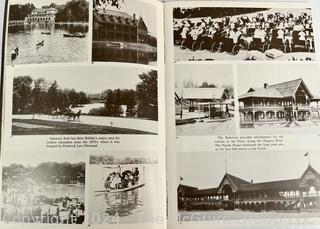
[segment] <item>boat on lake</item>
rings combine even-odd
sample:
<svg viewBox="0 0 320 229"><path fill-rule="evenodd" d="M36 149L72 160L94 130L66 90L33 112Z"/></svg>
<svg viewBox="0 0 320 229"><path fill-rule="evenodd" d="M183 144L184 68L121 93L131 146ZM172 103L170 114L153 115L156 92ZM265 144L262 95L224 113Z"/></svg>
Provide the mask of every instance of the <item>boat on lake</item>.
<svg viewBox="0 0 320 229"><path fill-rule="evenodd" d="M106 45L108 47L116 47L120 48L124 47L124 43L122 42L107 42Z"/></svg>
<svg viewBox="0 0 320 229"><path fill-rule="evenodd" d="M68 38L66 37L75 38L84 38L85 36L85 34L78 32L77 33L73 33L63 34L63 37Z"/></svg>
<svg viewBox="0 0 320 229"><path fill-rule="evenodd" d="M39 48L40 47L44 46L44 40L42 40L42 41L37 43L36 46L37 47Z"/></svg>
<svg viewBox="0 0 320 229"><path fill-rule="evenodd" d="M51 32L47 31L42 31L41 34L47 35L51 35Z"/></svg>

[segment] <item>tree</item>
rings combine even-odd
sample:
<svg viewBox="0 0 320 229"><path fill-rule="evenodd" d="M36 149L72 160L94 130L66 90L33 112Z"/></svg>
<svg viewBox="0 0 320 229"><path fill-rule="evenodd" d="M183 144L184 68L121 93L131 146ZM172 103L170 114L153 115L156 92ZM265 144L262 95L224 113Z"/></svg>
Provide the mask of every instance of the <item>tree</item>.
<svg viewBox="0 0 320 229"><path fill-rule="evenodd" d="M27 15L31 14L32 11L36 8L33 4L29 3L22 5L20 4L16 4L10 5L9 12L9 19L10 21L15 20L24 20Z"/></svg>
<svg viewBox="0 0 320 229"><path fill-rule="evenodd" d="M231 85L226 85L224 86L226 90L226 94L227 94L229 98L234 98L234 87Z"/></svg>
<svg viewBox="0 0 320 229"><path fill-rule="evenodd" d="M46 106L48 111L51 112L53 108L54 110L58 108L59 106L60 101L58 95L58 87L59 87L56 81L54 81L49 88L46 95Z"/></svg>
<svg viewBox="0 0 320 229"><path fill-rule="evenodd" d="M118 9L120 9L121 5L125 3L125 1L123 0L94 0L94 7L98 6L107 7L109 4L112 7L114 7Z"/></svg>
<svg viewBox="0 0 320 229"><path fill-rule="evenodd" d="M20 77L15 77L13 81L13 106L12 110L13 114L20 112L27 112L27 108L30 103L31 105L31 97L32 85L33 79L29 76L18 76Z"/></svg>
<svg viewBox="0 0 320 229"><path fill-rule="evenodd" d="M31 105L33 114L40 114L44 112L45 103L46 85L46 81L43 79L45 78L39 78L34 81L34 86L31 93L32 97L32 103Z"/></svg>
<svg viewBox="0 0 320 229"><path fill-rule="evenodd" d="M139 78L143 81L138 84L137 84L136 88L137 104L138 104L137 113L138 117L147 118L153 120L158 120L158 89L157 72L153 70L147 73L139 74Z"/></svg>
<svg viewBox="0 0 320 229"><path fill-rule="evenodd" d="M202 83L199 87L200 88L216 88L217 86L213 83L209 83L206 81Z"/></svg>

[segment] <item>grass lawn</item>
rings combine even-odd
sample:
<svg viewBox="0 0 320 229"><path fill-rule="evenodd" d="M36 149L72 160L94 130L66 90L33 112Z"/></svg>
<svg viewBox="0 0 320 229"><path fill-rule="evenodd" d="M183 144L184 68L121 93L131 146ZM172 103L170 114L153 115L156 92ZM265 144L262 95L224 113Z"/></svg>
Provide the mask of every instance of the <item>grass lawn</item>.
<svg viewBox="0 0 320 229"><path fill-rule="evenodd" d="M32 125L36 126L33 128L24 128L13 125L12 128L12 135L63 135L61 134L69 135L73 135L80 134L78 135L97 134L126 134L157 135L154 133L137 130L122 128L94 125L83 124L74 122L65 122L49 121L33 119L13 119L12 122L13 123ZM44 126L40 128L36 128L39 126Z"/></svg>

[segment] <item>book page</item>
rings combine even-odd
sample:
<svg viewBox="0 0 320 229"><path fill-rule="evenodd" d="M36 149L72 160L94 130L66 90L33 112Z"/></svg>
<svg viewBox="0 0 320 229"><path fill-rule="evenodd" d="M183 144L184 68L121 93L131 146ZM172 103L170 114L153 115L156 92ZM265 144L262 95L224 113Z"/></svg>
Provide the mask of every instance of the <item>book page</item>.
<svg viewBox="0 0 320 229"><path fill-rule="evenodd" d="M9 0L6 18L4 69L4 113L1 162L2 168L1 191L1 228L88 228L140 228L144 226L151 228L164 228L166 218L165 157L164 45L163 22L163 3L153 0L90 1L82 0Z"/></svg>
<svg viewBox="0 0 320 229"><path fill-rule="evenodd" d="M320 164L319 89L320 80L318 60L318 36L319 26L316 12L311 2L252 1L248 2L240 1L176 1L165 4L166 64L167 125L168 167L171 175L168 179L169 217L169 228L266 228L305 228L319 225L320 208L319 201Z"/></svg>

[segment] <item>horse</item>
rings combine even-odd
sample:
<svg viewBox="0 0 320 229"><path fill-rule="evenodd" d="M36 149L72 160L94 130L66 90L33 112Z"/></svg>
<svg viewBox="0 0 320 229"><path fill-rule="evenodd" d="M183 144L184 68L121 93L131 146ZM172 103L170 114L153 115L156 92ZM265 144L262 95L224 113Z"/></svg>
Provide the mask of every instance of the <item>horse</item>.
<svg viewBox="0 0 320 229"><path fill-rule="evenodd" d="M76 113L75 113L70 110L71 111L67 111L64 113L64 117L68 118L67 119L67 120L71 120L80 122L81 110L80 110Z"/></svg>

